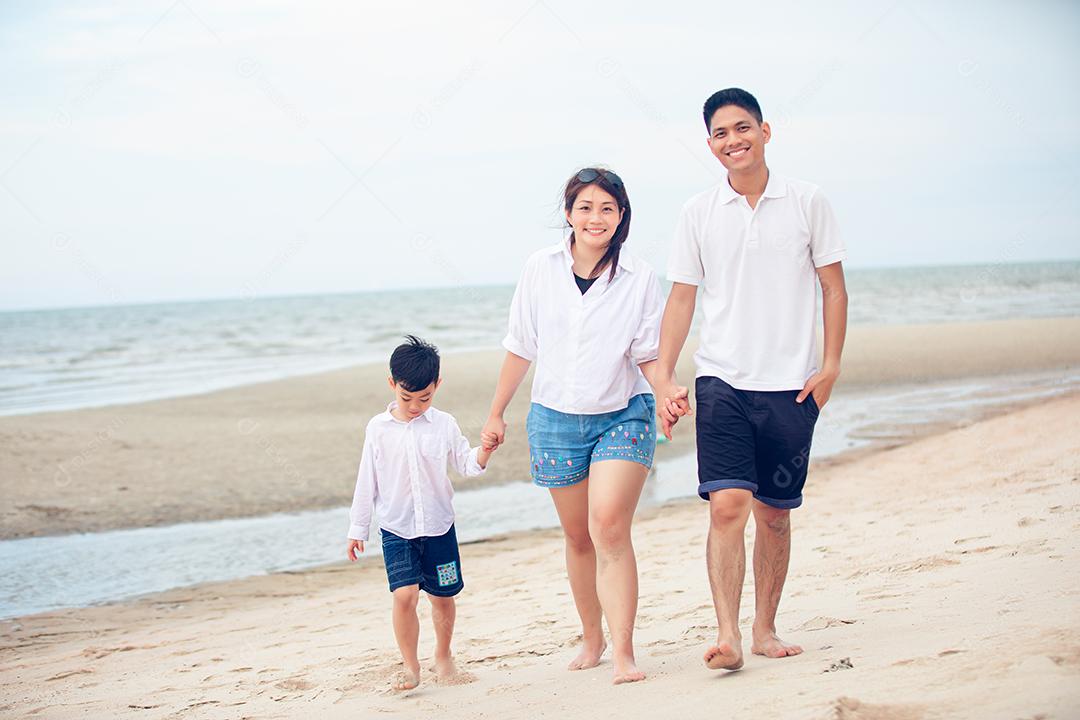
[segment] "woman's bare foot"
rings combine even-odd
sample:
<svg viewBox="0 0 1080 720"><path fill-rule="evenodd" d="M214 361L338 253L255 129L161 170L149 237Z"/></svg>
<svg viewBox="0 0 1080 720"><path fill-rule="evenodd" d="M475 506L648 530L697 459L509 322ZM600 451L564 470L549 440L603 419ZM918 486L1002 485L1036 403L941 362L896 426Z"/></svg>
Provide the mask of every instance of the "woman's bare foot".
<svg viewBox="0 0 1080 720"><path fill-rule="evenodd" d="M596 667L599 663L601 658L607 647L605 639L601 638L598 643L594 642L584 642L581 651L568 665L568 670L581 670Z"/></svg>
<svg viewBox="0 0 1080 720"><path fill-rule="evenodd" d="M709 648L704 655L704 660L707 666L711 669L737 670L743 666L743 656L740 641L731 642L719 639L717 644Z"/></svg>
<svg viewBox="0 0 1080 720"><path fill-rule="evenodd" d="M627 683L637 682L645 679L645 674L637 668L634 658L631 656L627 658L613 657L614 671L613 683L617 685Z"/></svg>
<svg viewBox="0 0 1080 720"><path fill-rule="evenodd" d="M752 653L772 658L779 658L801 654L803 650L800 646L784 642L777 636L775 632L770 632L759 634L755 633L751 647Z"/></svg>
<svg viewBox="0 0 1080 720"><path fill-rule="evenodd" d="M419 685L420 677L419 666L415 670L407 668L397 674L392 686L393 690L397 692L401 692L413 689Z"/></svg>

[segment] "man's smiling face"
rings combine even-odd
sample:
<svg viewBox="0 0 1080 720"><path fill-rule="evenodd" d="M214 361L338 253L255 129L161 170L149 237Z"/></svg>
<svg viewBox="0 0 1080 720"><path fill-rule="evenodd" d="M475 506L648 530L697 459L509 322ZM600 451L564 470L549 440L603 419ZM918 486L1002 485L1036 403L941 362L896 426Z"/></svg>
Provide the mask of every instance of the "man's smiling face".
<svg viewBox="0 0 1080 720"><path fill-rule="evenodd" d="M764 146L770 140L771 130L768 123L761 123L748 111L736 105L726 105L717 109L710 121L710 135L708 142L711 151L720 161L729 172L744 173L752 171L764 163Z"/></svg>

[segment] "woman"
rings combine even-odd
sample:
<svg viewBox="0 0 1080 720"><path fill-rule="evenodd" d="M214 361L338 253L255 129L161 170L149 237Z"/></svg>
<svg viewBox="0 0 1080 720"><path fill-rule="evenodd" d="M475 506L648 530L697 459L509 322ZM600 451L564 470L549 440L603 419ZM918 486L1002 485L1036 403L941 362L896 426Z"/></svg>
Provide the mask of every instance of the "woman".
<svg viewBox="0 0 1080 720"><path fill-rule="evenodd" d="M564 188L564 211L571 231L567 239L532 255L526 263L511 305L505 357L483 436L486 447L503 443L506 424L502 415L533 361L537 364L527 425L533 483L550 490L565 535L568 578L582 625L583 647L568 667L573 670L597 666L606 647L600 616L606 617L613 644L614 683L634 682L645 678L634 662L633 634L638 598L637 568L631 538L631 523L653 456L656 441L655 404L650 388L656 363L663 298L657 275L648 264L629 255L623 247L629 233L631 208L623 181L612 171L589 167L571 177Z"/></svg>

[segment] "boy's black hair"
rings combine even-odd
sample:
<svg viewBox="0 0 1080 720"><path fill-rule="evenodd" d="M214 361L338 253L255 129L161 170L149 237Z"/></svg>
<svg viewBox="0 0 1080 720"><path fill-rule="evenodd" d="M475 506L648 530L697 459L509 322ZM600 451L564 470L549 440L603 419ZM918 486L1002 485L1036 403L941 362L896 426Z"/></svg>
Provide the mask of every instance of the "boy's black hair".
<svg viewBox="0 0 1080 720"><path fill-rule="evenodd" d="M438 380L440 372L440 359L438 349L433 345L413 335L406 335L407 342L400 345L393 351L390 360L391 375L395 383L401 385L406 391L415 392L422 390Z"/></svg>
<svg viewBox="0 0 1080 720"><path fill-rule="evenodd" d="M718 91L709 97L704 104L703 113L707 131L711 132L711 119L718 109L725 106L732 105L742 108L754 116L760 125L763 121L763 115L759 103L753 95L746 91L739 88L728 88Z"/></svg>

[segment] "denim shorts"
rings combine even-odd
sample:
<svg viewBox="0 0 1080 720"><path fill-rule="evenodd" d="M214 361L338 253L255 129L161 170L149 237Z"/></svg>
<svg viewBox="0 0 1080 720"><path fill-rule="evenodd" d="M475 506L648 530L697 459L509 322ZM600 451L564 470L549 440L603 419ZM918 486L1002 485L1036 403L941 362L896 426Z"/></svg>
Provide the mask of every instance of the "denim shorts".
<svg viewBox="0 0 1080 720"><path fill-rule="evenodd" d="M607 460L629 460L651 468L656 445L655 404L652 394L643 393L631 397L626 409L600 414L567 414L533 403L527 418L527 429L531 460L531 473L534 483L542 487L560 487L576 484L587 477L591 463Z"/></svg>
<svg viewBox="0 0 1080 720"><path fill-rule="evenodd" d="M449 597L458 594L463 588L460 558L455 528L452 524L450 529L441 536L425 536L409 539L403 538L384 529L381 530L383 556L391 592L401 587L416 585L430 595Z"/></svg>
<svg viewBox="0 0 1080 720"><path fill-rule="evenodd" d="M801 506L813 434L819 411L812 393L801 404L794 401L800 390L780 391L751 391L736 389L716 376L697 377L695 391L699 496L707 501L711 492L727 489L748 489L759 502L780 509L792 509Z"/></svg>

